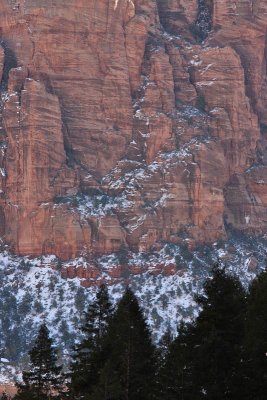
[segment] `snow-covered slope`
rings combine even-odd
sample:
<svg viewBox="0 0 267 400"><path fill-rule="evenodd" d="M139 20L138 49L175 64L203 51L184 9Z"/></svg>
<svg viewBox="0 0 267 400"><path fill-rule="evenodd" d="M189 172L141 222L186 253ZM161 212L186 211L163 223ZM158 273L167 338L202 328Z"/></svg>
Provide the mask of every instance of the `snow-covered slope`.
<svg viewBox="0 0 267 400"><path fill-rule="evenodd" d="M80 278L62 279L61 272L65 266L60 264L55 257L43 257L36 259L21 258L13 256L7 252L2 252L0 259L0 289L1 343L0 380L4 382L11 379L14 375L19 377L19 371L27 362L27 353L33 342L39 326L45 320L56 343L59 348L62 359L67 360L73 345L80 337L79 327L83 317L83 312L94 298L98 286L86 288L82 287ZM198 310L194 298L195 294L200 293L204 282L210 274L211 267L218 259L227 266L229 273L237 274L246 286L259 270L264 267L267 253L267 244L265 238L253 239L243 237L242 240L236 238L224 243L216 243L209 247L202 247L191 253L184 248L167 245L158 253L150 254L141 253L130 255L131 266L135 263L145 266L146 272L142 274L130 275L125 278L111 279L107 272L109 264L113 266L116 261L116 255L99 258L98 262L104 271L98 279L112 284L109 288L110 295L114 303L120 298L126 284L130 284L137 295L153 332L154 339L158 340L166 328L170 325L175 333L178 322L182 320L189 320L197 315ZM157 264L172 263L176 262L177 270L175 274L169 276L155 273ZM86 259L73 260L73 264L86 263Z"/></svg>

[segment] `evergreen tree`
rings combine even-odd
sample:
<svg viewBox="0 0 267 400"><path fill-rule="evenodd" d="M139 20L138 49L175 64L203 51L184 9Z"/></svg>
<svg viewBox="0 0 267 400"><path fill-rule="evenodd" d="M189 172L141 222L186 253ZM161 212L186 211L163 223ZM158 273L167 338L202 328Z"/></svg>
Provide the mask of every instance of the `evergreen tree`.
<svg viewBox="0 0 267 400"><path fill-rule="evenodd" d="M242 395L242 399L247 400L261 400L266 399L267 387L267 270L265 270L253 281L249 289L248 302L248 309L246 323L245 346L244 358L242 371L243 379L240 388Z"/></svg>
<svg viewBox="0 0 267 400"><path fill-rule="evenodd" d="M62 367L57 365L57 352L53 345L52 339L49 336L49 331L44 323L40 328L35 344L29 353L30 361L30 371L23 371L23 384L17 384L18 389L18 393L15 397L16 400L44 400L56 398L56 394L60 389L61 383L61 379L60 375Z"/></svg>
<svg viewBox="0 0 267 400"><path fill-rule="evenodd" d="M164 364L167 358L170 351L170 347L173 342L173 335L169 326L161 338L158 345L157 354L157 362L159 366L159 368Z"/></svg>
<svg viewBox="0 0 267 400"><path fill-rule="evenodd" d="M127 288L122 298L119 302L106 337L106 359L105 364L101 371L100 379L92 395L87 398L91 400L145 400L154 398L155 380L155 349L152 343L150 332L137 300L131 289Z"/></svg>
<svg viewBox="0 0 267 400"><path fill-rule="evenodd" d="M79 287L77 291L75 299L75 304L76 308L80 314L81 313L82 313L84 309L85 304L85 300L86 296L85 297L84 289L81 287Z"/></svg>
<svg viewBox="0 0 267 400"><path fill-rule="evenodd" d="M81 398L86 394L90 393L92 386L97 383L99 370L103 365L104 350L103 345L103 339L106 334L107 330L113 311L111 303L109 299L108 291L106 285L101 285L96 295L96 299L89 307L85 317L85 322L81 329L84 335L84 337L80 344L75 348L74 361L71 366L71 378L70 389L77 399Z"/></svg>
<svg viewBox="0 0 267 400"><path fill-rule="evenodd" d="M227 399L232 398L236 387L236 378L239 374L242 346L244 335L244 321L246 306L245 293L240 283L236 278L226 275L225 270L216 265L213 270L213 277L204 284L204 295L197 298L197 302L202 309L197 319L194 327L193 344L194 358L193 373L193 381L196 391L196 399Z"/></svg>
<svg viewBox="0 0 267 400"><path fill-rule="evenodd" d="M162 382L162 371L164 371L165 365L170 351L170 347L173 341L173 336L170 328L169 326L161 338L159 342L155 352L156 358L156 393L160 393L162 394L161 386Z"/></svg>
<svg viewBox="0 0 267 400"><path fill-rule="evenodd" d="M192 365L194 358L192 350L193 347L192 342L192 325L186 325L182 323L178 331L178 336L173 341L169 343L168 350L164 350L165 355L159 370L158 385L158 399L175 400L179 399L188 400L193 400L192 369Z"/></svg>

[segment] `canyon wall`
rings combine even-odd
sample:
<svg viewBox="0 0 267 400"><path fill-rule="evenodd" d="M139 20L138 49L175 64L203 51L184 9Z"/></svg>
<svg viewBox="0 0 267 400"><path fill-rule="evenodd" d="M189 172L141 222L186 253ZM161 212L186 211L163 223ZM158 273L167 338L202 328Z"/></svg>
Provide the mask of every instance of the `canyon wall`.
<svg viewBox="0 0 267 400"><path fill-rule="evenodd" d="M187 239L192 246L227 238L231 231L265 234L267 226L267 82L266 78L267 10L266 0L156 0L36 0L2 0L0 6L0 75L1 81L0 136L0 234L3 241L17 254L34 256L53 253L64 261L83 254L89 255L113 253L121 250L146 251L159 248L166 242L178 244Z"/></svg>

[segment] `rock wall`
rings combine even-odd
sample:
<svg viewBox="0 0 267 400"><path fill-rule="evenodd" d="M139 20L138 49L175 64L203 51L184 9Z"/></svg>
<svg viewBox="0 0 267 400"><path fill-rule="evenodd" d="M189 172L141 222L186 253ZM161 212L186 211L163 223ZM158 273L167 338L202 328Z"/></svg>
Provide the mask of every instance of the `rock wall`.
<svg viewBox="0 0 267 400"><path fill-rule="evenodd" d="M19 255L55 254L65 260L84 254L104 254L127 249L145 251L158 248L165 242L181 243L187 237L194 245L226 238L232 229L256 234L265 233L267 218L267 147L266 44L267 10L266 1L172 0L54 0L52 5L44 0L2 0L0 6L0 78L1 83L0 178L0 236Z"/></svg>

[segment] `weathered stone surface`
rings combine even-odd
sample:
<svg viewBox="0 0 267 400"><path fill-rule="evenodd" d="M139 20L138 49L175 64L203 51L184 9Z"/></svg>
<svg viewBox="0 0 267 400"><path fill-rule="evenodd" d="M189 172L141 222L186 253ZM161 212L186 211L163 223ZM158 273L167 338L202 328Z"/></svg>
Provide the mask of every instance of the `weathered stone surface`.
<svg viewBox="0 0 267 400"><path fill-rule="evenodd" d="M217 132L211 132L216 136L218 135L224 150L227 161L230 176L237 171L243 170L249 167L255 157L256 144L260 137L258 119L251 107L248 96L246 96L244 84L244 72L239 57L233 49L227 47L223 48L209 48L197 58L198 62L193 59L191 76L196 88L199 100L201 100L203 109L211 114L213 118L218 121Z"/></svg>
<svg viewBox="0 0 267 400"><path fill-rule="evenodd" d="M230 1L220 2L214 2L214 14L213 16L215 31L210 40L210 44L218 44L223 43L224 46L229 45L236 50L240 57L245 73L245 78L246 90L249 96L253 106L257 111L264 124L266 120L266 72L266 44L267 6L264 0L253 2L249 0L240 0L235 2Z"/></svg>
<svg viewBox="0 0 267 400"><path fill-rule="evenodd" d="M55 0L52 6L43 0L2 0L0 6L0 76L1 80L0 135L0 234L17 254L55 254L65 260L84 254L93 256L127 250L148 251L152 248L160 249L163 242L181 243L186 236L192 246L227 237L229 230L239 230L255 234L267 232L267 182L265 178L267 165L267 107L266 46L267 8L265 0L205 1L209 10L203 22L198 0L98 0ZM68 269L66 274L81 277L84 286L90 286L97 277L97 269ZM140 266L130 266L125 270L115 263L108 273L112 279L128 273L141 273ZM160 273L175 273L175 265L159 266Z"/></svg>
<svg viewBox="0 0 267 400"><path fill-rule="evenodd" d="M18 64L26 65L29 69L31 77L44 81L47 87L59 96L61 101L62 119L68 135L68 145L77 159L85 168L89 168L98 176L108 171L123 154L128 139L131 133L131 119L132 113L127 60L124 35L124 27L134 15L134 6L132 2L126 0L122 1L97 2L91 1L57 1L54 8L42 1L33 2L28 0L15 11L12 4L6 6L7 18L11 19L6 27L2 27L4 40L16 55ZM19 27L21 31L20 35L17 31ZM14 28L8 24L15 24Z"/></svg>
<svg viewBox="0 0 267 400"><path fill-rule="evenodd" d="M175 96L176 103L177 105L182 104L188 104L195 105L197 94L195 88L190 81L190 76L187 63L182 54L180 50L176 46L168 45L168 52L173 71L173 76Z"/></svg>
<svg viewBox="0 0 267 400"><path fill-rule="evenodd" d="M198 0L158 0L158 4L161 22L164 27L168 32L176 34L183 34L186 38L190 34L190 29L193 25L197 18L198 12Z"/></svg>
<svg viewBox="0 0 267 400"><path fill-rule="evenodd" d="M61 270L61 274L63 278L68 278L72 279L77 277L81 279L85 279L88 280L93 279L97 279L100 274L99 270L94 266L87 266L89 265L84 266L80 266L66 265Z"/></svg>
<svg viewBox="0 0 267 400"><path fill-rule="evenodd" d="M256 273L255 272L257 271L259 264L258 260L255 257L251 256L248 261L247 265L248 271Z"/></svg>

